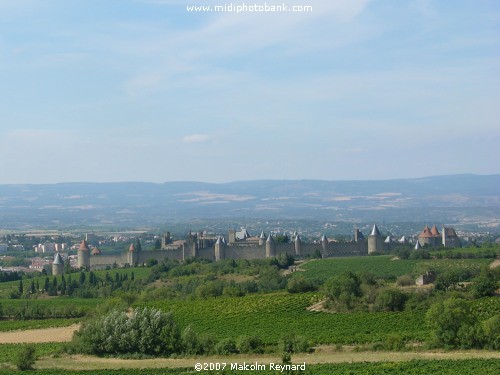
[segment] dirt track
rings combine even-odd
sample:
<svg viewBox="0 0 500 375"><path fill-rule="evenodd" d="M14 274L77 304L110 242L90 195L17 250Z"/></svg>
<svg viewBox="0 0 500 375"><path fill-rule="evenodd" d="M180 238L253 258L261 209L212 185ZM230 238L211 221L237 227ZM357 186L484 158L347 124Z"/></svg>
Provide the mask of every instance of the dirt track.
<svg viewBox="0 0 500 375"><path fill-rule="evenodd" d="M212 363L226 363L241 362L267 364L272 363L281 363L281 357L270 355L236 355L227 357L215 356L196 358L163 358L138 360L134 359L108 358L103 358L80 355L63 356L57 358L45 357L37 361L35 368L41 369L60 368L70 370L91 370L137 368L165 368L194 367L197 362ZM405 361L416 359L426 359L430 360L445 359L495 358L500 360L500 353L496 352L472 350L468 351L454 351L450 352L438 351L406 352L371 352L335 351L332 346L318 347L317 353L307 354L297 354L292 356L293 362L298 363L306 362L306 364L356 362Z"/></svg>
<svg viewBox="0 0 500 375"><path fill-rule="evenodd" d="M0 332L0 344L11 343L34 343L57 342L66 342L71 340L74 331L79 329L80 324L74 324L67 327L60 327L40 329L17 331Z"/></svg>

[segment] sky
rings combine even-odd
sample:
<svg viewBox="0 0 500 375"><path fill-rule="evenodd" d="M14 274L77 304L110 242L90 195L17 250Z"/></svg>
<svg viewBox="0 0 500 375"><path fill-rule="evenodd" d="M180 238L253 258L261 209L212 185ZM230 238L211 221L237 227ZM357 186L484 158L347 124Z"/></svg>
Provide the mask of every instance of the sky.
<svg viewBox="0 0 500 375"><path fill-rule="evenodd" d="M312 6L310 12L190 12L186 6L282 5L284 1L114 0L0 0L0 184L79 182L147 181L152 182L187 181L221 182L266 179L378 180L464 173L500 174L500 2L496 0L312 0L284 0L286 6Z"/></svg>

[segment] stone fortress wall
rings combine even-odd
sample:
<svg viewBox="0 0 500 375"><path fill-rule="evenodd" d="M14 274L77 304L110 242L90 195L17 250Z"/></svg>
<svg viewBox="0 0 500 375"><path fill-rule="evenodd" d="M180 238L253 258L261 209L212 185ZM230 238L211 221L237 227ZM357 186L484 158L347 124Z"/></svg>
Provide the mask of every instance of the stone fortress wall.
<svg viewBox="0 0 500 375"><path fill-rule="evenodd" d="M250 235L246 230L239 232L229 230L227 236L205 237L200 234L189 234L185 240L172 241L168 232L162 239L162 250L143 251L132 244L127 251L115 256L108 256L91 252L85 240L83 240L78 251L78 267L88 269L102 269L108 266L114 266L123 267L127 265L132 266L145 263L152 258L160 262L169 259L182 261L189 258L194 257L216 261L227 259L262 259L275 257L282 253L286 253L298 258L303 257L320 255L324 257L358 256L389 251L395 242L389 236L384 241L376 225L374 225L371 232L366 238L357 228L354 233L354 239L350 241L330 241L323 235L320 240L312 242L303 242L299 235L294 235L289 243L276 242L270 234L266 237L263 232L259 237ZM439 233L434 225L431 231L427 226L418 238L417 249L421 241L429 245L436 245L427 238L437 238L442 237L442 246L460 246L460 242L453 228L443 228L443 235ZM55 259L53 270L60 272L62 259Z"/></svg>
<svg viewBox="0 0 500 375"><path fill-rule="evenodd" d="M263 233L258 237L247 236L243 238L237 238L233 229L229 231L227 237L220 236L208 238L195 234L189 234L186 240L172 242L169 233L162 238L162 250L146 251L139 250L132 244L128 250L118 255L112 255L92 254L85 240L83 240L78 251L78 267L88 269L101 269L111 266L123 267L127 265L133 266L146 263L149 259L154 259L160 262L165 259L169 259L182 261L190 257L194 257L216 261L227 259L261 259L275 257L282 253L287 253L296 257L312 256L319 254L323 257L366 255L373 252L382 252L388 249L387 244L384 244L375 224L374 229L367 241L357 229L353 241L330 241L324 236L318 241L312 243L303 242L298 235L288 243L276 243L271 235L265 237ZM372 235L380 238L370 241Z"/></svg>

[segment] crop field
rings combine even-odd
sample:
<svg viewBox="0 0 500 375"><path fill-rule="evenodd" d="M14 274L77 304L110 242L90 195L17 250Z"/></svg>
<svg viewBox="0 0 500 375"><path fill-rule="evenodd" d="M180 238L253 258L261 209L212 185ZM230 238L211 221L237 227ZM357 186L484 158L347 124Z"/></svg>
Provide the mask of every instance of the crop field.
<svg viewBox="0 0 500 375"><path fill-rule="evenodd" d="M484 375L497 374L500 366L500 359L463 359L461 360L415 360L403 362L366 362L306 365L306 370L300 374L330 375L335 374L398 374L425 375L433 373L443 375L468 374L479 374ZM183 368L125 368L113 370L99 370L99 375L166 375L197 374L193 367ZM266 374L280 374L280 371L269 370L269 365L266 365L266 370L258 371L233 371L229 369L232 362L228 362L225 371L203 371L204 374L212 375L219 374L239 374L243 373L251 375ZM30 374L43 375L47 374L62 375L70 374L77 375L89 375L95 373L95 371L56 369L30 371ZM19 374L14 370L2 369L2 374Z"/></svg>
<svg viewBox="0 0 500 375"><path fill-rule="evenodd" d="M12 362L13 359L18 351L22 348L28 344L0 344L0 369L2 363ZM34 345L35 349L35 353L37 357L44 356L52 355L60 352L64 344L60 343L38 343Z"/></svg>
<svg viewBox="0 0 500 375"><path fill-rule="evenodd" d="M92 272L98 277L104 279L107 272L113 279L117 273L119 276L126 275L130 278L133 271L135 279L139 280L149 276L151 269L146 267L135 267L133 268L119 268L107 270L97 270ZM12 292L17 291L20 283L18 279L17 281L0 282L0 299L7 299ZM31 282L38 283L41 288L44 285L46 277L48 277L51 283L55 277L51 275L50 276L40 276L27 279L23 279L24 288L28 288ZM71 274L72 280L78 281L80 276L79 272L75 273L69 274L64 274L67 283ZM62 281L62 277L57 275L58 286ZM89 272L85 272L86 278L89 279Z"/></svg>
<svg viewBox="0 0 500 375"><path fill-rule="evenodd" d="M218 339L257 335L267 344L275 344L284 336L291 333L304 337L316 343L350 344L375 342L385 340L388 335L395 334L412 341L423 341L429 334L422 314L417 312L377 313L324 313L307 311L306 308L319 298L314 294L291 294L281 293L250 295L239 298L213 298L204 300L176 301L170 300L151 302L144 305L157 307L165 311L172 311L177 322L183 327L190 325L200 334L206 333L212 335Z"/></svg>
<svg viewBox="0 0 500 375"><path fill-rule="evenodd" d="M297 274L303 275L307 278L325 280L333 276L350 271L354 273L363 272L368 272L372 273L377 277L387 279L395 279L399 276L406 274L410 274L415 277L424 272L431 269L440 272L459 269L465 269L477 271L491 263L491 259L435 259L391 260L392 256L359 256L361 257L337 258L333 258L311 261L300 267L307 272L301 272Z"/></svg>
<svg viewBox="0 0 500 375"><path fill-rule="evenodd" d="M3 332L16 330L39 329L45 328L60 327L65 327L80 322L81 318L62 318L58 319L42 319L20 320L6 320L0 321L0 332Z"/></svg>
<svg viewBox="0 0 500 375"><path fill-rule="evenodd" d="M43 312L43 317L48 318L73 317L79 317L103 303L105 299L72 298L61 297L57 298L33 299L0 299L0 313L5 316L9 316L11 310L15 314L14 318L21 319L37 318L37 311Z"/></svg>

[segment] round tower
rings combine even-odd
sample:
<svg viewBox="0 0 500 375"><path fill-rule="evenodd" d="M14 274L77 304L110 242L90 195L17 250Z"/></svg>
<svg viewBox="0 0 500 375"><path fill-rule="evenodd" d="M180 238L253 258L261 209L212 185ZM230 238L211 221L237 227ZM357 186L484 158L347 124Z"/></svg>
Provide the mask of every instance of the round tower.
<svg viewBox="0 0 500 375"><path fill-rule="evenodd" d="M380 233L375 223L370 234L368 237L368 254L376 252L382 252L384 248L382 237Z"/></svg>
<svg viewBox="0 0 500 375"><path fill-rule="evenodd" d="M275 245L272 237L270 233L266 241L266 258L270 258L275 257Z"/></svg>
<svg viewBox="0 0 500 375"><path fill-rule="evenodd" d="M300 256L302 251L302 242L298 234L295 237L294 245L295 249L295 255Z"/></svg>
<svg viewBox="0 0 500 375"><path fill-rule="evenodd" d="M218 238L215 244L215 260L217 261L221 260L225 258L224 248L225 246L220 236Z"/></svg>
<svg viewBox="0 0 500 375"><path fill-rule="evenodd" d="M89 270L90 268L90 250L85 240L82 240L82 241L78 250L78 268L80 269L84 269Z"/></svg>
<svg viewBox="0 0 500 375"><path fill-rule="evenodd" d="M329 244L328 240L324 234L321 238L321 242L323 253L323 254L327 254L328 252L328 244Z"/></svg>
<svg viewBox="0 0 500 375"><path fill-rule="evenodd" d="M138 262L138 256L136 247L133 242L129 247L128 256L128 262L130 266L134 267Z"/></svg>
<svg viewBox="0 0 500 375"><path fill-rule="evenodd" d="M52 266L52 274L55 276L62 275L64 272L64 263L61 256L59 252L56 252L56 253Z"/></svg>
<svg viewBox="0 0 500 375"><path fill-rule="evenodd" d="M265 245L264 244L266 240L266 238L264 232L262 231L259 238L259 246Z"/></svg>

